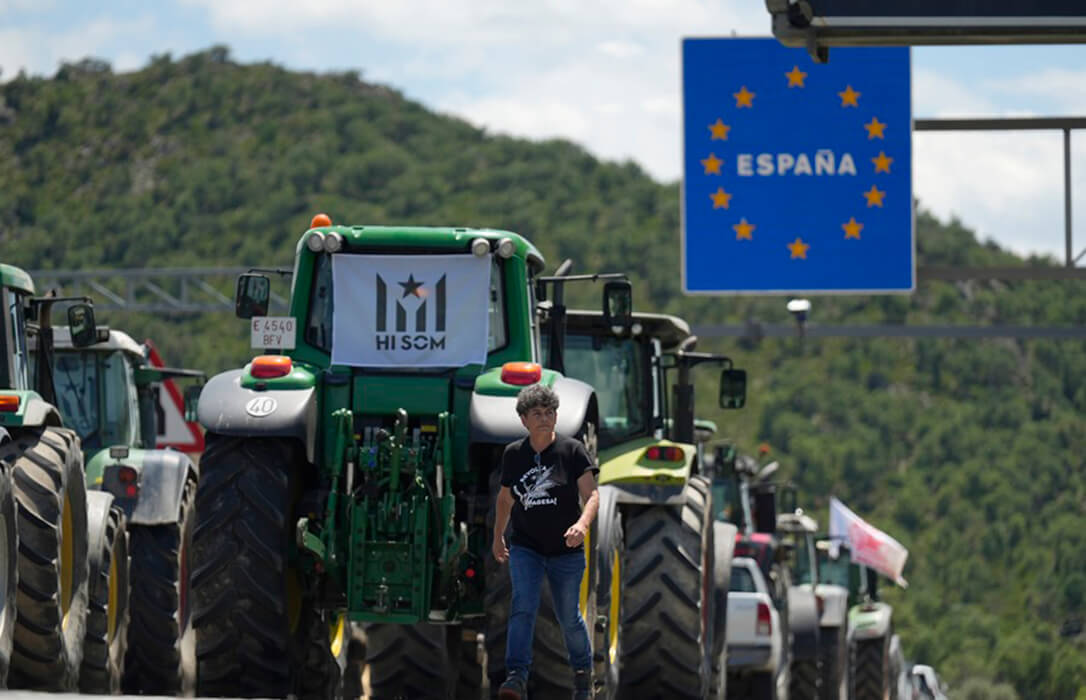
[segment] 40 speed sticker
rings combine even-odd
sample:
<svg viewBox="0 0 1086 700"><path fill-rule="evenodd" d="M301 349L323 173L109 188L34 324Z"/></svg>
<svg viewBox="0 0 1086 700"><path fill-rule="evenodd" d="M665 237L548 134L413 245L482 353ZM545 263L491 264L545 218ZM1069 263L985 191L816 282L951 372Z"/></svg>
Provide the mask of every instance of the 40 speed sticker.
<svg viewBox="0 0 1086 700"><path fill-rule="evenodd" d="M274 398L268 397L257 397L248 401L245 408L247 413L254 417L265 417L275 412L277 408L277 402Z"/></svg>

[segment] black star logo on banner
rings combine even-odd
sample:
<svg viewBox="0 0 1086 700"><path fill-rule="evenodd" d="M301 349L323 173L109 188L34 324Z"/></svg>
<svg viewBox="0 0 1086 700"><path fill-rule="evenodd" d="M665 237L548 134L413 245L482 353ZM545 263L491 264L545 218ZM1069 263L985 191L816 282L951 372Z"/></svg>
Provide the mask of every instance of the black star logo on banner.
<svg viewBox="0 0 1086 700"><path fill-rule="evenodd" d="M401 298L405 298L409 295L413 295L418 298L421 298L422 294L420 289L424 283L420 281L416 282L411 274L407 282L397 283L405 289Z"/></svg>

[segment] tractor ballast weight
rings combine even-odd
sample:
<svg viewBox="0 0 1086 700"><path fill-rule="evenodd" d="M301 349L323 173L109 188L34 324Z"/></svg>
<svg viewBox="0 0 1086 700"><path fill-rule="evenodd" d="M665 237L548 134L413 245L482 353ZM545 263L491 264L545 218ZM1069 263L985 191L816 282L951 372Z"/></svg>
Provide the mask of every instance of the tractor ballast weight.
<svg viewBox="0 0 1086 700"><path fill-rule="evenodd" d="M368 625L368 694L385 697L443 698L451 687L479 687L481 670L475 660L475 634L486 629L488 646L504 633L508 575L490 556L492 509L502 448L527 433L515 415L516 394L534 382L554 387L561 397L558 431L581 438L594 451L597 400L590 386L542 368L534 289L545 264L537 249L519 235L501 231L445 228L336 226L317 216L298 242L287 316L266 318L271 281L258 271L239 277L237 311L252 323L260 355L242 369L214 376L201 391L196 415L207 431L197 509L195 612L201 644L198 694L271 695L322 693L329 689L328 626L341 616ZM556 676L536 652L537 677ZM595 575L594 551L587 547L586 581ZM594 594L582 598L583 611L594 620ZM448 359L466 343L473 359ZM546 636L546 614L541 611L536 637ZM552 679L567 696L572 679ZM275 335L289 327L290 342Z"/></svg>

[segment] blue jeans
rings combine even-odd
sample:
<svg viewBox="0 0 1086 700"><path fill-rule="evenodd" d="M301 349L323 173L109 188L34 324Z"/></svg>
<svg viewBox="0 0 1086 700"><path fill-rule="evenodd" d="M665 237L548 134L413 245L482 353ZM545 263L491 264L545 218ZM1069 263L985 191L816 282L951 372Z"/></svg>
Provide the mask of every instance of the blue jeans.
<svg viewBox="0 0 1086 700"><path fill-rule="evenodd" d="M579 609L579 594L586 563L584 551L547 557L530 549L514 545L510 548L509 562L512 585L512 603L508 626L506 666L508 672L518 672L526 679L531 666L534 631L544 574L549 582L557 620L562 630L572 670L590 670L592 663L590 640L587 627Z"/></svg>

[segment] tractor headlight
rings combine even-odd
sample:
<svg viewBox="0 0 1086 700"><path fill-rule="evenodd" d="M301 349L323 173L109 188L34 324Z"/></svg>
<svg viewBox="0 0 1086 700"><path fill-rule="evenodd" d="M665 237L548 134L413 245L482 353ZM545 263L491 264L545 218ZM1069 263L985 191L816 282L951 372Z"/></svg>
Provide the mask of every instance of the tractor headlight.
<svg viewBox="0 0 1086 700"><path fill-rule="evenodd" d="M511 238L502 238L498 243L497 248L497 252L500 257L506 259L511 258L515 250L515 246Z"/></svg>
<svg viewBox="0 0 1086 700"><path fill-rule="evenodd" d="M323 242L323 250L327 253L336 253L342 250L344 242L343 236L335 232L333 232L326 235Z"/></svg>
<svg viewBox="0 0 1086 700"><path fill-rule="evenodd" d="M325 238L323 234L319 232L312 232L306 240L306 246L312 253L319 253L323 252L324 246L324 240Z"/></svg>
<svg viewBox="0 0 1086 700"><path fill-rule="evenodd" d="M482 257L486 255L490 252L490 244L487 239L480 237L473 240L471 244L471 251L474 256L478 257Z"/></svg>

